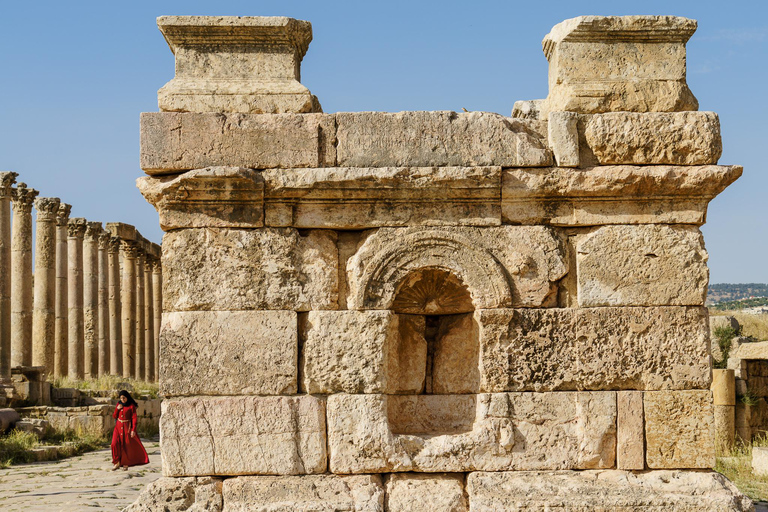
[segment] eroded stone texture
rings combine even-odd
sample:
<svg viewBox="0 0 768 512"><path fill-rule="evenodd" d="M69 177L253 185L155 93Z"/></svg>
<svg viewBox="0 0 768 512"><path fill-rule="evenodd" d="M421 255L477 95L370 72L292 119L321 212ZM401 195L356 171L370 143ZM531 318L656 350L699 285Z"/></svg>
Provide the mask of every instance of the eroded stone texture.
<svg viewBox="0 0 768 512"><path fill-rule="evenodd" d="M468 506L464 491L464 476L448 474L429 475L421 474L394 474L389 477L386 486L386 512L468 512Z"/></svg>
<svg viewBox="0 0 768 512"><path fill-rule="evenodd" d="M297 311L335 309L337 304L338 284L336 234L328 231L311 231L304 236L290 228L266 228L255 230L206 228L175 231L165 234L163 242L163 306L165 311L269 309L281 309Z"/></svg>
<svg viewBox="0 0 768 512"><path fill-rule="evenodd" d="M640 113L622 112L608 113L584 117L583 137L591 156L601 165L625 164L646 165L668 164L673 165L697 165L716 164L722 152L719 117L713 112Z"/></svg>
<svg viewBox="0 0 768 512"><path fill-rule="evenodd" d="M188 398L163 401L160 425L163 476L243 475L248 474L283 474L287 475L321 473L326 470L325 406L323 400L311 396L291 397L253 397Z"/></svg>
<svg viewBox="0 0 768 512"><path fill-rule="evenodd" d="M696 21L680 17L668 16L580 16L562 22L553 27L541 43L549 63L549 93L546 104L550 111L571 111L585 113L615 111L660 112L696 110L699 104L686 84L686 57L685 44L697 27Z"/></svg>
<svg viewBox="0 0 768 512"><path fill-rule="evenodd" d="M179 175L164 177L141 177L135 183L147 201L159 212L161 228L166 231L183 228L206 227L259 227L263 225L263 181L258 172L248 169L233 167L212 167L190 171Z"/></svg>
<svg viewBox="0 0 768 512"><path fill-rule="evenodd" d="M231 478L224 481L224 512L314 512L318 511L384 512L384 490L380 475L341 476L333 475L307 475L302 477L288 476L272 477L268 476Z"/></svg>
<svg viewBox="0 0 768 512"><path fill-rule="evenodd" d="M708 388L710 380L708 345L707 309L699 307L656 307L652 308L582 308L481 310L475 315L480 326L480 358L482 382L481 390L485 392L623 389L675 389Z"/></svg>
<svg viewBox="0 0 768 512"><path fill-rule="evenodd" d="M145 488L134 503L128 507L122 512L155 512L159 510L166 512L221 512L223 507L222 492L223 479L208 477L197 477L175 478L161 477Z"/></svg>
<svg viewBox="0 0 768 512"><path fill-rule="evenodd" d="M579 147L578 120L578 114L571 112L551 112L548 117L548 132L549 144L552 149L557 167L578 167L580 162Z"/></svg>
<svg viewBox="0 0 768 512"><path fill-rule="evenodd" d="M266 187L265 194L266 224L272 226L292 226L303 228L359 229L386 226L429 225L461 225L484 226L501 224L499 201L501 174L501 167L403 167L357 168L342 167L313 169L269 169L263 172Z"/></svg>
<svg viewBox="0 0 768 512"><path fill-rule="evenodd" d="M346 262L348 286L348 309L390 309L399 287L411 273L428 268L437 268L453 273L467 287L476 308L495 308L515 305L532 307L551 305L557 281L565 275L568 269L561 241L550 228L536 226L503 226L490 228L424 228L416 227L379 229L366 238L356 253Z"/></svg>
<svg viewBox="0 0 768 512"><path fill-rule="evenodd" d="M306 21L283 17L198 16L160 16L157 21L158 26L175 56L176 76L158 91L158 104L163 111L277 113L319 111L319 106L307 88L300 84L300 64L312 38L311 24Z"/></svg>
<svg viewBox="0 0 768 512"><path fill-rule="evenodd" d="M583 237L576 243L578 286L578 302L581 307L603 306L704 305L709 275L706 264L708 257L699 228L687 226L644 226L603 226Z"/></svg>
<svg viewBox="0 0 768 512"><path fill-rule="evenodd" d="M643 470L645 466L644 429L643 393L639 391L619 391L617 395L617 468L623 470Z"/></svg>
<svg viewBox="0 0 768 512"><path fill-rule="evenodd" d="M527 511L564 510L571 512L647 512L699 512L705 510L748 512L753 510L751 501L745 496L724 476L716 472L662 471L633 472L614 470L597 471L518 472L514 473L470 473L467 478L467 490L471 511L476 512L495 512L503 510Z"/></svg>
<svg viewBox="0 0 768 512"><path fill-rule="evenodd" d="M508 169L502 173L502 218L505 223L524 224L543 223L570 226L589 226L605 224L704 224L708 202L743 174L740 166L655 166L603 166L574 170L555 167L548 168Z"/></svg>
<svg viewBox="0 0 768 512"><path fill-rule="evenodd" d="M306 337L303 347L303 388L308 393L380 393L387 392L389 388L390 350L393 350L398 338L398 316L389 311L313 311L308 314L306 326Z"/></svg>
<svg viewBox="0 0 768 512"><path fill-rule="evenodd" d="M336 113L338 143L337 148L338 165L343 167L470 166L534 167L551 165L553 160L551 151L547 147L546 141L531 123L525 120L509 118L493 113L481 112L459 113L447 111L421 112L392 113L380 112Z"/></svg>
<svg viewBox="0 0 768 512"><path fill-rule="evenodd" d="M164 313L161 334L160 374L161 392L164 396L217 395L288 395L297 393L297 367L298 349L296 312L290 311L191 311Z"/></svg>
<svg viewBox="0 0 768 512"><path fill-rule="evenodd" d="M712 392L708 390L669 391L649 392L644 393L645 430L646 440L646 465L651 469L712 468L715 463L714 417L713 413Z"/></svg>
<svg viewBox="0 0 768 512"><path fill-rule="evenodd" d="M615 446L616 398L613 392L583 393L521 393L469 395L475 402L475 415L469 431L455 432L469 427L469 420L456 422L467 415L467 395L432 395L417 407L421 412L426 406L438 416L431 426L440 429L429 434L415 435L392 433L388 419L388 401L401 399L411 402L415 397L390 395L332 395L328 397L328 439L331 471L335 473L366 473L415 471L422 472L459 472L475 470L499 471L512 470L608 468L615 465ZM446 423L454 432L441 434ZM447 402L441 406L440 398Z"/></svg>
<svg viewBox="0 0 768 512"><path fill-rule="evenodd" d="M141 113L141 167L147 174L156 175L217 166L230 166L254 169L320 167L335 165L336 151L333 142L335 130L334 116L319 114L244 114L178 113Z"/></svg>

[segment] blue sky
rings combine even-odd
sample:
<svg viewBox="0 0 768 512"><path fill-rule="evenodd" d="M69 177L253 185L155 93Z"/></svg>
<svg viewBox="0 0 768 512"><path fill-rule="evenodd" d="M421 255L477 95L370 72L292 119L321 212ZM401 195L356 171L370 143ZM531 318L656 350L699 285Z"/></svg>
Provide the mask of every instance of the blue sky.
<svg viewBox="0 0 768 512"><path fill-rule="evenodd" d="M373 110L480 110L509 114L515 100L543 98L547 95L547 64L539 42L555 23L579 15L673 14L697 19L700 27L688 44L688 82L703 110L712 110L720 114L724 147L720 163L744 165L744 176L711 203L704 232L710 256L711 282L768 282L768 176L761 157L768 146L768 2L556 1L539 2L485 1L465 2L369 2L253 1L15 2L0 0L3 29L0 33L0 169L16 171L29 186L73 204L73 215L106 222L121 221L135 224L145 236L159 243L161 236L156 211L144 201L133 183L142 173L138 166L140 111L157 111L156 90L173 77L173 56L156 27L155 18L160 15L285 15L313 22L314 39L302 66L302 82L319 98L326 112Z"/></svg>

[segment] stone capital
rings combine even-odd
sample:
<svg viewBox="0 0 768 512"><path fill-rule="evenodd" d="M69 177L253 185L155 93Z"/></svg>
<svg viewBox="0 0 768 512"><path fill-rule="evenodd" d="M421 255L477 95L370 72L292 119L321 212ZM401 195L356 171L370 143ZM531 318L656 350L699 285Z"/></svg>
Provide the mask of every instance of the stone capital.
<svg viewBox="0 0 768 512"><path fill-rule="evenodd" d="M90 241L97 242L99 237L103 231L101 222L87 222L85 234L85 238Z"/></svg>
<svg viewBox="0 0 768 512"><path fill-rule="evenodd" d="M301 113L321 111L319 105L307 88L300 83L300 64L312 38L312 31L310 22L283 17L262 17L162 16L157 19L158 26L175 56L175 77L157 92L161 111L192 112Z"/></svg>
<svg viewBox="0 0 768 512"><path fill-rule="evenodd" d="M106 231L102 230L102 231L99 235L98 239L99 249L102 250L107 250L109 246L110 236L110 234Z"/></svg>
<svg viewBox="0 0 768 512"><path fill-rule="evenodd" d="M69 218L71 211L72 205L64 203L60 203L57 211L56 222L57 226L67 226Z"/></svg>
<svg viewBox="0 0 768 512"><path fill-rule="evenodd" d="M28 188L26 184L21 181L13 191L12 204L14 214L15 213L23 213L27 214L31 213L31 210L34 200L39 193L37 190Z"/></svg>
<svg viewBox="0 0 768 512"><path fill-rule="evenodd" d="M108 252L111 254L115 254L119 253L120 246L121 244L121 240L117 237L110 236L108 242Z"/></svg>
<svg viewBox="0 0 768 512"><path fill-rule="evenodd" d="M77 238L82 239L85 233L86 229L86 224L87 222L85 218L70 218L67 225L68 227L68 238Z"/></svg>
<svg viewBox="0 0 768 512"><path fill-rule="evenodd" d="M56 220L60 203L60 198L55 198L39 197L34 200L34 205L37 212L37 222L53 222Z"/></svg>
<svg viewBox="0 0 768 512"><path fill-rule="evenodd" d="M18 173L9 171L0 172L0 198L10 198L12 194L12 187L18 177Z"/></svg>
<svg viewBox="0 0 768 512"><path fill-rule="evenodd" d="M152 271L154 274L158 274L162 273L162 266L161 259L159 258L155 258L152 262Z"/></svg>
<svg viewBox="0 0 768 512"><path fill-rule="evenodd" d="M127 240L120 240L120 248L123 252L125 258L132 259L136 259L139 252L139 247L135 242Z"/></svg>

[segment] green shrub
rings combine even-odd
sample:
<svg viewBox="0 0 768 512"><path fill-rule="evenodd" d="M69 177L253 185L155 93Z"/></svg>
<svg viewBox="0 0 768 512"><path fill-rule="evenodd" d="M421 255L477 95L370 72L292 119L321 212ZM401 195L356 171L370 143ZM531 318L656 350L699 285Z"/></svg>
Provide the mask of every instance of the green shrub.
<svg viewBox="0 0 768 512"><path fill-rule="evenodd" d="M730 326L722 326L714 329L712 333L713 336L716 340L723 358L714 360L714 367L720 369L726 368L732 341L739 334L737 330Z"/></svg>
<svg viewBox="0 0 768 512"><path fill-rule="evenodd" d="M0 435L0 469L15 464L34 461L34 457L29 450L39 445L39 443L36 435L32 433L14 429L5 435Z"/></svg>

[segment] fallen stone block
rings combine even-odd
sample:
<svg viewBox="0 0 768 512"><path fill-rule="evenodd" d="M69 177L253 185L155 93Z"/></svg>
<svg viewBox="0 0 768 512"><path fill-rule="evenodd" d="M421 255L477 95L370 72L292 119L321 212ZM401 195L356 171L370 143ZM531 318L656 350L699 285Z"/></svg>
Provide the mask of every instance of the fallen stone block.
<svg viewBox="0 0 768 512"><path fill-rule="evenodd" d="M323 400L311 396L291 397L253 397L186 398L163 401L160 422L163 476L191 476L264 474L287 475L321 473L327 469L326 450L325 408Z"/></svg>
<svg viewBox="0 0 768 512"><path fill-rule="evenodd" d="M164 313L160 339L160 392L165 396L220 395L288 395L297 393L297 361L298 357L297 314L292 311L189 311Z"/></svg>

